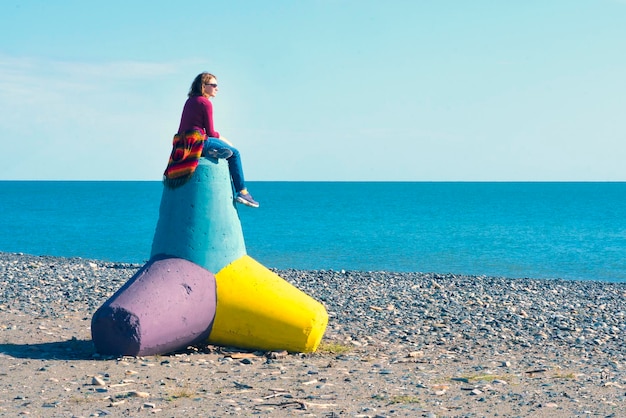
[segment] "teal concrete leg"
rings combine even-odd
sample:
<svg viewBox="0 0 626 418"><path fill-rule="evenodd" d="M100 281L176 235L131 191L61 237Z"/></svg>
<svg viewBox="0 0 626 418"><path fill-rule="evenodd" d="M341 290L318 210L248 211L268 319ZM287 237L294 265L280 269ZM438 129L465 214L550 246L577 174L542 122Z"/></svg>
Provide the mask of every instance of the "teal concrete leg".
<svg viewBox="0 0 626 418"><path fill-rule="evenodd" d="M152 246L151 257L176 257L188 260L214 273L219 272L222 268L246 254L246 250L240 221L235 203L227 161L202 158L193 176L184 186L173 189L163 188L159 217Z"/></svg>

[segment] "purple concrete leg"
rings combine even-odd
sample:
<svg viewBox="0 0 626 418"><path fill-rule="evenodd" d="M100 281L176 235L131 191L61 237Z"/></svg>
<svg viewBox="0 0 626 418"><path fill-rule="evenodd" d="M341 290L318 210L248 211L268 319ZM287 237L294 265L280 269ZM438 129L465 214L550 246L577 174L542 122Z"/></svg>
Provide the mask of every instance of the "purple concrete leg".
<svg viewBox="0 0 626 418"><path fill-rule="evenodd" d="M136 356L162 354L186 348L189 344L206 339L211 331L216 307L216 294L215 277L211 272L189 261L178 258L152 259L97 310L92 319L91 329L92 337L97 352L107 355L123 355Z"/></svg>

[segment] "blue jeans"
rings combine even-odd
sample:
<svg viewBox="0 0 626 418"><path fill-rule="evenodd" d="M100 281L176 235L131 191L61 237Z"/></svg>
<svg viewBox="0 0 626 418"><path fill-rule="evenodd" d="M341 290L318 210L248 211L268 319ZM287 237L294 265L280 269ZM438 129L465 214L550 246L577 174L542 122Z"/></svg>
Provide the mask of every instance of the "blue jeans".
<svg viewBox="0 0 626 418"><path fill-rule="evenodd" d="M220 138L207 137L203 147L202 156L206 156L207 150L212 149L229 149L233 154L227 159L229 170L233 183L236 192L239 192L245 188L245 183L240 154L236 148L229 145L225 142L219 139Z"/></svg>

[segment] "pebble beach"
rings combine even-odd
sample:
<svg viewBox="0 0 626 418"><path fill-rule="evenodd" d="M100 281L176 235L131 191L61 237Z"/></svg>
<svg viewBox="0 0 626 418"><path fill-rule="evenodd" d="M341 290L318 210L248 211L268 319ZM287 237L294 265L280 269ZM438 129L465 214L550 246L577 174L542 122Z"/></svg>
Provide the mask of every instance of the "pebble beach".
<svg viewBox="0 0 626 418"><path fill-rule="evenodd" d="M97 354L91 341L90 323L93 313L143 265L82 259L0 253L0 416L67 417L129 416L192 417L254 416L294 417L626 417L626 283L508 278L449 274L311 270L273 270L280 276L325 305L329 315L328 329L316 353L258 352L199 344L173 354L145 357L104 357Z"/></svg>

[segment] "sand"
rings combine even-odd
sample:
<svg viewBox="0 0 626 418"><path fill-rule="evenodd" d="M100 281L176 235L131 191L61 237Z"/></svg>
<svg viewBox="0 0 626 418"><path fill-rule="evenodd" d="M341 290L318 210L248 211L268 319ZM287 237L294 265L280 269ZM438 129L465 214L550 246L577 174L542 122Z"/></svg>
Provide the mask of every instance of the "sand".
<svg viewBox="0 0 626 418"><path fill-rule="evenodd" d="M0 416L71 417L112 416L212 417L235 416L371 417L626 417L626 374L625 370L626 284L461 276L452 274L275 270L279 275L324 303L330 315L330 324L317 353L254 352L200 343L176 353L161 356L108 358L94 352L89 326L94 311L138 269L141 265L0 253Z"/></svg>

